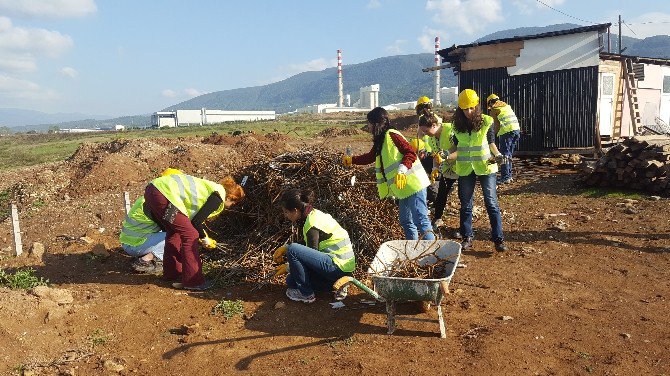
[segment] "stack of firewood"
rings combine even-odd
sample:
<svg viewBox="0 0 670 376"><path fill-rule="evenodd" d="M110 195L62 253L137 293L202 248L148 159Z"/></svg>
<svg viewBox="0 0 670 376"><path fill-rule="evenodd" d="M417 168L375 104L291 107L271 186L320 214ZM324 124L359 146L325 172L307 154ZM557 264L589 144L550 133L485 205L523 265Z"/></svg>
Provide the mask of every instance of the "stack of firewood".
<svg viewBox="0 0 670 376"><path fill-rule="evenodd" d="M586 185L605 187L619 187L644 190L652 193L670 195L670 137L657 135L637 136L626 140L610 149L595 165L585 179Z"/></svg>

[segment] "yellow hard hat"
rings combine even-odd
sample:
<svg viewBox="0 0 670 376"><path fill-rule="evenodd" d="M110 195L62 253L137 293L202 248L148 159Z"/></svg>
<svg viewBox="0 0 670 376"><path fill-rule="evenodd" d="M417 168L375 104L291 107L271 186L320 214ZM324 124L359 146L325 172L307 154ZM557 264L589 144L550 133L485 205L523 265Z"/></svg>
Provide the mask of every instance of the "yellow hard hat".
<svg viewBox="0 0 670 376"><path fill-rule="evenodd" d="M477 94L474 90L470 89L464 89L459 95L458 100L458 104L459 108L463 109L463 110L477 106L479 103L479 98Z"/></svg>
<svg viewBox="0 0 670 376"><path fill-rule="evenodd" d="M162 178L164 176L168 176L174 174L183 174L183 172L181 170L172 168L166 168L161 174Z"/></svg>
<svg viewBox="0 0 670 376"><path fill-rule="evenodd" d="M415 109L419 107L420 105L427 104L431 103L430 99L426 96L423 96L419 97L416 104Z"/></svg>
<svg viewBox="0 0 670 376"><path fill-rule="evenodd" d="M412 138L409 143L410 143L410 145L415 152L419 152L417 151L425 148L425 146L423 140L416 138Z"/></svg>
<svg viewBox="0 0 670 376"><path fill-rule="evenodd" d="M491 109L493 103L494 103L499 100L499 98L496 94L492 94L488 96L486 101L487 103L487 108L490 109Z"/></svg>

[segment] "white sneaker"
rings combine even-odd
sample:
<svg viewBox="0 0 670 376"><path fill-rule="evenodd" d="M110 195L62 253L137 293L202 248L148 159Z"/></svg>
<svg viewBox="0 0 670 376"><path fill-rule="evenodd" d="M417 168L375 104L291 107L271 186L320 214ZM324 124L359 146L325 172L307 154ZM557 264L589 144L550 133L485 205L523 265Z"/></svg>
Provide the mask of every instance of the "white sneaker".
<svg viewBox="0 0 670 376"><path fill-rule="evenodd" d="M306 303L311 303L315 301L315 295L313 294L306 296L301 293L299 289L292 289L290 288L286 290L286 295L290 300L294 301L298 301Z"/></svg>

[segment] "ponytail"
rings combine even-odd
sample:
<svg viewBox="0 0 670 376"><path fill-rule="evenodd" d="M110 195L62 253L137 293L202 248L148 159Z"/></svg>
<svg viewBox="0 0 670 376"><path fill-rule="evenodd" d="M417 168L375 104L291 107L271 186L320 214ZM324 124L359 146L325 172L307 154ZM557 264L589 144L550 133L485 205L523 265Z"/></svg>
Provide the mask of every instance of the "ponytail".
<svg viewBox="0 0 670 376"><path fill-rule="evenodd" d="M315 199L315 193L310 189L305 189L301 190L299 189L293 188L287 190L283 192L280 199L280 203L282 207L288 210L293 210L297 209L303 211L307 205L311 205Z"/></svg>

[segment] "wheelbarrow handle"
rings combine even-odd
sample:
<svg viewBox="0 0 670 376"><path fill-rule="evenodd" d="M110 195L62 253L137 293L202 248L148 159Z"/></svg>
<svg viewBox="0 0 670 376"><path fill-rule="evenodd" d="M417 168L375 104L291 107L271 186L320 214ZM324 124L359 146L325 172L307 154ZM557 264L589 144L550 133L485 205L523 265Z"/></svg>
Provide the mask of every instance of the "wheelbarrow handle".
<svg viewBox="0 0 670 376"><path fill-rule="evenodd" d="M350 276L344 276L337 280L333 285L333 290L337 291L341 289L350 284L352 284L356 286L373 297L375 299L381 302L385 302L385 299L378 294L367 286L358 280Z"/></svg>

